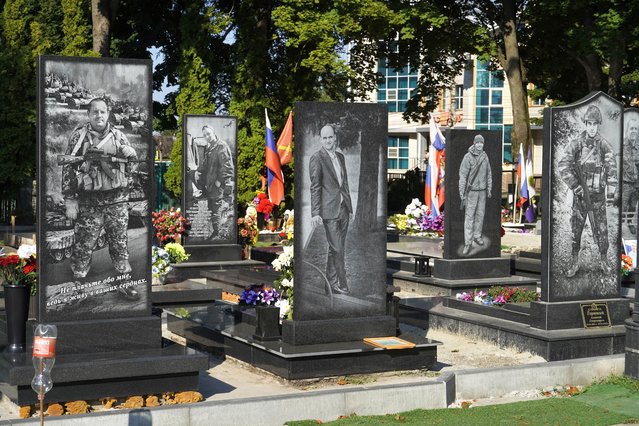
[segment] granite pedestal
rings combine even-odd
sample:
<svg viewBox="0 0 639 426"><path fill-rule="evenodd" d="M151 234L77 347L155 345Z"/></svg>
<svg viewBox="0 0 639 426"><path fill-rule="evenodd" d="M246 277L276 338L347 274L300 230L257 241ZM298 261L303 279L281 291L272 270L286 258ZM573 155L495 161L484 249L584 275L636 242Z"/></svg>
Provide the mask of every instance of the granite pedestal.
<svg viewBox="0 0 639 426"><path fill-rule="evenodd" d="M191 349L164 341L161 336L161 318L154 316L142 318L122 318L117 320L58 322L58 340L55 365L52 371L53 388L46 396L46 402L57 402L98 399L107 396L120 397L167 392L194 390L198 389L199 371L208 369L208 356ZM6 338L6 317L0 315L0 391L18 405L36 404L37 396L31 388L31 381L35 373L31 357L33 334L31 321L27 326L29 347L22 354L10 354L5 352Z"/></svg>
<svg viewBox="0 0 639 426"><path fill-rule="evenodd" d="M414 348L389 350L368 345L361 340L305 345L291 345L281 340L271 341L259 341L253 338L255 324L249 318L254 315L223 302L216 302L207 306L193 307L184 307L188 313L181 309L166 308L168 330L184 337L189 345L193 345L219 355L230 356L289 380L376 372L421 369L431 368L437 360L437 346L442 343L414 335L403 334L398 336L416 344ZM183 315L178 317L177 312Z"/></svg>
<svg viewBox="0 0 639 426"><path fill-rule="evenodd" d="M582 328L542 329L531 326L533 308L528 304L508 304L503 307L487 306L475 303L459 301L453 298L442 298L438 300L416 298L402 300L400 306L400 321L421 327L445 330L452 333L490 342L499 346L528 351L541 356L549 361L553 361L623 353L626 329L623 324L617 324L610 327L588 329ZM629 302L625 299L625 305L627 310Z"/></svg>
<svg viewBox="0 0 639 426"><path fill-rule="evenodd" d="M152 286L151 293L151 300L153 305L177 304L200 303L209 303L215 300L220 300L222 296L222 291L218 288L207 283L194 280L187 280L181 282Z"/></svg>

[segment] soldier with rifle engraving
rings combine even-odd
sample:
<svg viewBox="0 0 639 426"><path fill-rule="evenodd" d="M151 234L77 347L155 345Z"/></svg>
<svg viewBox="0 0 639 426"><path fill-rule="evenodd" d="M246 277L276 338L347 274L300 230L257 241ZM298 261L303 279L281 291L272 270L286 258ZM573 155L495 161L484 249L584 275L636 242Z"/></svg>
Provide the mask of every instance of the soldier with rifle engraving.
<svg viewBox="0 0 639 426"><path fill-rule="evenodd" d="M75 282L86 277L90 269L92 255L102 228L104 228L113 265L118 273L123 274L130 272L127 231L129 218L128 206L130 175L137 155L124 134L112 126L109 122L110 107L103 98L95 98L89 102L89 121L75 128L69 138L66 154L58 157L58 163L62 165L62 193L65 199L66 214L68 218L75 221L75 238L71 260L71 268ZM130 289L119 289L126 296L130 298L138 297L137 291Z"/></svg>
<svg viewBox="0 0 639 426"><path fill-rule="evenodd" d="M582 119L586 127L579 137L571 141L566 148L566 154L559 162L558 167L559 173L564 181L573 192L573 208L571 220L572 238L572 262L566 273L566 277L574 277L579 268L579 256L582 240L582 235L586 219L590 224L594 238L599 250L602 271L607 274L612 271L611 263L607 258L609 244L606 211L606 200L618 205L620 198L620 193L617 175L617 166L614 153L610 145L599 133L599 128L602 122L602 115L600 110L597 106L591 105L587 109Z"/></svg>
<svg viewBox="0 0 639 426"><path fill-rule="evenodd" d="M462 253L465 256L469 254L473 243L479 246L485 245L482 236L484 218L486 207L486 199L492 197L492 172L488 157L483 148L485 138L481 135L476 135L472 145L468 150L461 163L459 173L459 187L461 202L461 209L465 209L464 232L464 247Z"/></svg>

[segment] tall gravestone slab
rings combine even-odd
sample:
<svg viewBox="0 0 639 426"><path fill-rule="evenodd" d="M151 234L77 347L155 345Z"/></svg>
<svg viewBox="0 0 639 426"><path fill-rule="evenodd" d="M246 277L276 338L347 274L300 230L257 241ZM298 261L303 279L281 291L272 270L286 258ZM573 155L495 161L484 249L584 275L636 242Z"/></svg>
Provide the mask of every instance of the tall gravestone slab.
<svg viewBox="0 0 639 426"><path fill-rule="evenodd" d="M505 277L510 275L510 267L509 260L500 258L501 248L501 174L502 154L501 131L480 130L450 129L446 131L445 204L445 226L443 259L435 259L434 274L437 278L454 279Z"/></svg>
<svg viewBox="0 0 639 426"><path fill-rule="evenodd" d="M622 221L622 238L629 246L633 246L632 240L637 241L637 225L639 221L637 206L639 199L639 109L635 108L629 108L624 110L623 157L622 182L622 203L621 207ZM636 243L634 243L634 249L636 254Z"/></svg>
<svg viewBox="0 0 639 426"><path fill-rule="evenodd" d="M622 178L623 182L622 211L622 236L624 244L634 248L636 257L636 250L638 216L637 205L639 198L639 192L637 187L639 183L639 108L628 108L624 112L623 157L623 167ZM625 374L639 380L639 297L639 281L637 277L637 268L632 272L635 280L635 302L632 317L626 321L625 362ZM636 261L632 267L636 267Z"/></svg>
<svg viewBox="0 0 639 426"><path fill-rule="evenodd" d="M190 224L185 241L185 249L191 256L189 262L197 262L217 260L239 260L239 247L237 243L236 205L237 199L237 117L187 114L183 116L183 204L184 213Z"/></svg>
<svg viewBox="0 0 639 426"><path fill-rule="evenodd" d="M387 113L383 105L300 102L295 105L295 124L296 134L295 157L296 168L295 179L296 194L295 201L295 301L293 321L284 321L283 341L294 344L307 344L357 340L367 337L395 335L395 320L385 315L386 295L386 183Z"/></svg>
<svg viewBox="0 0 639 426"><path fill-rule="evenodd" d="M38 253L39 281L37 322L58 325L57 349L59 373L53 372L54 389L47 399L56 400L72 399L82 389L86 394L84 399L132 392L170 390L172 378L176 380L173 386L191 388L197 387L197 371L207 367L199 355L186 353L184 348L162 348L161 318L151 315L150 297L152 228L150 218L153 175L153 145L151 137L151 61L43 56L39 58L38 117ZM17 369L11 380L27 380L10 391L17 401L34 399L25 372L32 368L29 357L12 359L12 368ZM167 359L184 362L179 368L166 368ZM112 362L112 369L105 375L103 362Z"/></svg>
<svg viewBox="0 0 639 426"><path fill-rule="evenodd" d="M547 330L579 328L598 325L586 315L590 308L602 311L607 310L608 314L599 317L604 327L622 324L629 314L628 302L620 297L620 222L623 114L623 105L602 92L595 92L573 104L545 110L544 121L543 201L542 264L541 301L531 303L531 326Z"/></svg>

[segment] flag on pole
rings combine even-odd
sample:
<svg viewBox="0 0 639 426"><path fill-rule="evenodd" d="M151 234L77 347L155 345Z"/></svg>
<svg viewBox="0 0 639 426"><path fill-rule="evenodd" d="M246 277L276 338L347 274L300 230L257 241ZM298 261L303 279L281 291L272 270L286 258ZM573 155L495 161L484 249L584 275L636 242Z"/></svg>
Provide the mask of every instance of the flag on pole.
<svg viewBox="0 0 639 426"><path fill-rule="evenodd" d="M525 215L529 223L533 222L535 218L534 210L532 200L536 193L534 182L533 170L532 159L532 146L533 145L529 144L526 162L526 176L528 185L527 186L529 203L528 204L528 209L525 211Z"/></svg>
<svg viewBox="0 0 639 426"><path fill-rule="evenodd" d="M526 220L530 223L534 219L529 216L533 213L530 204L530 197L528 185L527 170L523 149L520 149L518 158L517 171L517 175L519 183L519 192L520 198L518 204L521 212L525 213Z"/></svg>
<svg viewBox="0 0 639 426"><path fill-rule="evenodd" d="M429 123L430 133L430 142L428 163L426 175L425 192L425 199L424 204L429 207L433 218L439 215L444 202L443 169L442 164L445 154L445 140L434 120L434 117L431 115Z"/></svg>
<svg viewBox="0 0 639 426"><path fill-rule="evenodd" d="M292 141L293 131L292 110L289 114L285 125L276 144L281 166L288 164L292 161Z"/></svg>
<svg viewBox="0 0 639 426"><path fill-rule="evenodd" d="M267 168L267 178L269 201L278 206L284 197L284 182L280 163L280 159L277 150L270 122L268 116L267 110L265 108L266 126L266 157L265 164Z"/></svg>

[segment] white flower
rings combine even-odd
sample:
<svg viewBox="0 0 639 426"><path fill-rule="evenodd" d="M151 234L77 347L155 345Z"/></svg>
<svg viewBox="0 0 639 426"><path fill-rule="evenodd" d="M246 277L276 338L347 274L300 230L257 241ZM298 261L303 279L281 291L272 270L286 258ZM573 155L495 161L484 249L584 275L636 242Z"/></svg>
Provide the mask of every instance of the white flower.
<svg viewBox="0 0 639 426"><path fill-rule="evenodd" d="M474 298L474 302L480 302L480 304L483 300L483 298L481 296L477 295Z"/></svg>
<svg viewBox="0 0 639 426"><path fill-rule="evenodd" d="M460 293L456 293L456 296L455 296L457 300L461 300L462 298L462 294Z"/></svg>
<svg viewBox="0 0 639 426"><path fill-rule="evenodd" d="M289 304L288 299L280 299L279 301L275 303L275 306L280 308L280 318L286 318L291 309Z"/></svg>
<svg viewBox="0 0 639 426"><path fill-rule="evenodd" d="M257 215L257 211L255 207L251 205L252 206L247 207L246 212L246 216L256 217Z"/></svg>
<svg viewBox="0 0 639 426"><path fill-rule="evenodd" d="M281 271L282 267L281 263L278 257L272 261L272 266L275 271Z"/></svg>
<svg viewBox="0 0 639 426"><path fill-rule="evenodd" d="M294 280L292 279L288 280L290 279L283 278L281 282L281 286L287 288L292 288L294 283Z"/></svg>
<svg viewBox="0 0 639 426"><path fill-rule="evenodd" d="M19 257L23 259L27 259L31 257L36 255L36 245L22 244L18 249L17 253Z"/></svg>

